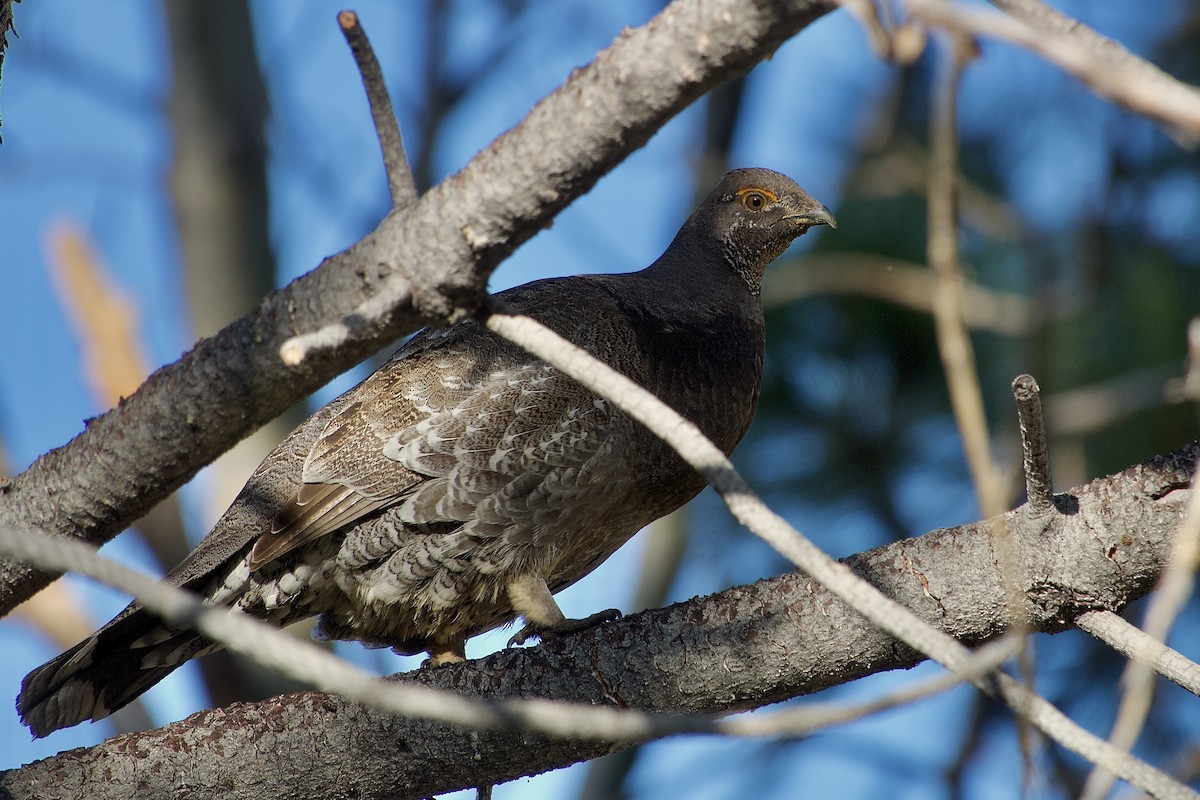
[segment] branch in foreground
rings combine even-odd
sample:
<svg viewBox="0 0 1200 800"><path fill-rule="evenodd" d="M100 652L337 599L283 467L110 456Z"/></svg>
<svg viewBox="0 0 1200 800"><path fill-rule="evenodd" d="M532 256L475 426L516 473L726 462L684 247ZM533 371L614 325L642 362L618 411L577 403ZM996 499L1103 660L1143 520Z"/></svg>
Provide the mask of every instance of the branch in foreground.
<svg viewBox="0 0 1200 800"><path fill-rule="evenodd" d="M1048 37L1060 37L1095 53L1126 76L1126 82L1141 94L1177 107L1190 119L1195 121L1200 107L1200 95L1195 88L1179 81L1152 63L1139 57L1117 42L1104 36L1080 21L1060 12L1040 0L990 0L993 4ZM1194 147L1200 138L1194 126L1181 125L1168 119L1169 132L1184 146ZM1130 104L1134 111L1140 110L1138 104Z"/></svg>
<svg viewBox="0 0 1200 800"><path fill-rule="evenodd" d="M319 798L357 793L362 797L420 797L483 783L497 783L612 752L613 744L552 739L513 731L477 732L374 712L336 697L307 692L198 714L160 730L118 737L90 749L76 750L0 775L0 790L18 798L52 798L100 773L108 778L92 795L98 799L167 794L185 784L196 800L236 800L272 797ZM474 698L538 697L646 710L721 713L761 706L885 670L908 667L923 660L802 574L790 574L644 613L532 649L503 651L473 662L403 675L400 680L449 689ZM1181 518L1190 474L1200 456L1200 442L1071 491L1070 512L1045 520L1023 507L1004 515L1021 555L1028 630L1064 630L1078 614L1101 608L1118 609L1151 589L1171 550L1171 537ZM856 556L845 566L953 637L972 645L996 637L1010 625L1003 615L1008 592L996 572L990 529L994 520L934 532Z"/></svg>
<svg viewBox="0 0 1200 800"><path fill-rule="evenodd" d="M1156 593L1150 600L1144 623L1145 635L1152 641L1165 643L1176 619L1191 596L1194 582L1193 575L1200 546L1200 503L1198 499L1196 478L1193 477L1191 499L1174 541L1171 557ZM1113 746L1127 751L1133 746L1145 723L1154 693L1155 671L1151 666L1138 660L1129 660L1122 675L1123 692L1109 740ZM1113 779L1111 773L1098 764L1089 776L1082 795L1087 800L1101 800L1108 795Z"/></svg>
<svg viewBox="0 0 1200 800"><path fill-rule="evenodd" d="M1076 626L1130 659L1150 666L1153 670L1195 695L1200 696L1200 666L1177 651L1154 639L1119 615L1109 611L1093 611L1082 615L1075 620Z"/></svg>
<svg viewBox="0 0 1200 800"><path fill-rule="evenodd" d="M87 545L51 537L41 532L0 528L0 553L48 569L81 574L136 597L137 602L176 627L194 627L221 645L281 674L379 711L415 719L449 723L469 729L530 731L558 738L594 739L614 743L638 741L681 733L704 733L743 736L795 736L862 717L947 690L965 679L979 678L1000 666L1020 648L1020 642L1004 638L985 646L971 658L962 678L947 674L867 703L812 706L779 714L734 720L718 720L711 715L655 713L532 699L492 700L471 698L430 687L378 680L350 662L312 643L300 640L269 624L219 606L208 605L199 597L104 557Z"/></svg>
<svg viewBox="0 0 1200 800"><path fill-rule="evenodd" d="M459 318L480 302L487 279L496 265L687 105L720 81L743 73L830 7L805 0L677 0L644 27L627 30L606 50L538 104L519 125L502 135L464 168L403 212L390 214L374 232L286 288L267 297L261 306L158 372L115 409L95 419L72 442L41 457L0 495L0 525L44 530L98 544L113 537L244 436L350 366L432 318ZM299 331L314 331L343 318L396 273L409 280L414 293L380 324L351 331L337 351L325 351L294 369L277 357L283 342ZM12 563L0 565L0 613L5 613L55 577Z"/></svg>
<svg viewBox="0 0 1200 800"><path fill-rule="evenodd" d="M842 567L761 502L721 452L697 428L641 387L531 318L515 313L494 297L486 326L605 397L670 444L680 456L697 470L721 496L736 519L869 621L957 674L970 656L967 648ZM982 690L1004 701L1018 714L1058 742L1095 764L1103 763L1116 774L1156 796L1185 797L1197 796L1165 774L1080 728L1049 703L1003 673L972 682ZM991 531L1003 556L1014 544L1006 518ZM1015 564L1001 556L1003 571L1012 573L1012 593L1018 593Z"/></svg>

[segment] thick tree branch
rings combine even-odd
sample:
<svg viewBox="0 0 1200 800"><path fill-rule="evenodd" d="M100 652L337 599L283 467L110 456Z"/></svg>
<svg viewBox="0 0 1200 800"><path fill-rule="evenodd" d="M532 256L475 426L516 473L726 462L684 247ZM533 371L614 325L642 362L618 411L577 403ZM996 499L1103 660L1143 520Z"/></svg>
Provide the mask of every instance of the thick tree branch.
<svg viewBox="0 0 1200 800"><path fill-rule="evenodd" d="M206 712L160 730L118 737L94 748L76 750L0 775L0 790L14 798L66 796L99 773L107 776L104 785L88 784L91 796L98 798L164 794L186 785L193 798L324 797L422 797L452 789L508 780L610 752L614 745L557 740L509 731L479 732L388 716L333 697L309 692ZM548 698L662 711L721 712L740 710L812 692L879 671L911 666L922 659L803 575L793 573L685 603L650 611L533 649L504 651L463 665L413 673L401 678L474 696ZM1200 455L1200 442L1061 496L1064 511L1048 520L1024 507L1004 515L1019 556L1026 628L1052 632L1064 629L1078 615L1094 609L1117 609L1150 590L1167 561L1189 492L1184 490ZM970 645L986 641L1012 625L1004 616L1009 592L997 572L991 520L934 532L856 556L846 563L854 571L940 629Z"/></svg>
<svg viewBox="0 0 1200 800"><path fill-rule="evenodd" d="M587 67L580 69L470 163L405 210L394 211L368 236L262 302L259 308L198 345L178 361L157 371L135 394L88 425L71 443L44 455L0 494L0 524L45 530L95 543L109 540L235 442L349 366L430 319L456 320L480 304L486 279L498 263L692 101L719 82L743 73L830 7L811 0L677 0L645 26L625 31ZM340 320L396 273L412 283L411 299L378 324L352 331L337 351L322 352L291 368L277 357L286 338ZM5 613L54 577L6 562L0 566L0 613ZM283 456L275 462L288 475Z"/></svg>

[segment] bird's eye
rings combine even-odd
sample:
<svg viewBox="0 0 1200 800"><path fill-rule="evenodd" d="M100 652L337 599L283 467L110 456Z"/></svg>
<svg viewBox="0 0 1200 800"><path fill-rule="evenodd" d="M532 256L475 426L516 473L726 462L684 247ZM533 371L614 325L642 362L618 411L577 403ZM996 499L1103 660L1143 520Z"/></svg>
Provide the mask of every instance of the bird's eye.
<svg viewBox="0 0 1200 800"><path fill-rule="evenodd" d="M768 203L768 198L764 193L757 191L747 191L742 194L740 199L743 206L749 210L754 211L759 211L766 207Z"/></svg>

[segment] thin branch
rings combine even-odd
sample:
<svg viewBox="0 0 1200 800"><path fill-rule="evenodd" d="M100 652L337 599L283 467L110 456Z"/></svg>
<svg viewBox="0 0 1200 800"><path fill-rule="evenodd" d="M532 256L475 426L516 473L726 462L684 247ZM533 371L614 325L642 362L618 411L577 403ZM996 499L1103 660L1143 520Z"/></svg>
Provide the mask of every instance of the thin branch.
<svg viewBox="0 0 1200 800"><path fill-rule="evenodd" d="M1081 615L1075 621L1076 626L1128 658L1151 667L1154 671L1195 695L1200 696L1200 665L1158 640L1154 639L1118 614L1108 611L1092 611Z"/></svg>
<svg viewBox="0 0 1200 800"><path fill-rule="evenodd" d="M1143 628L1148 639L1164 644L1176 619L1191 596L1197 559L1200 554L1200 503L1197 476L1193 474L1191 498L1175 539L1171 558L1147 609ZM1111 745L1127 752L1137 740L1150 709L1155 687L1155 672L1154 667L1134 659L1127 664L1122 677L1123 693L1109 739ZM1085 800L1100 800L1107 796L1114 777L1100 762L1095 765L1086 782L1082 795Z"/></svg>
<svg viewBox="0 0 1200 800"><path fill-rule="evenodd" d="M34 531L0 527L0 553L47 568L84 575L131 595L173 627L192 627L253 661L313 687L392 714L454 724L471 730L518 729L564 738L618 742L644 740L682 733L706 733L743 737L800 736L821 728L852 721L944 691L966 680L977 680L998 667L1021 647L1015 637L1001 638L982 647L965 660L960 671L908 686L877 699L857 704L815 704L769 715L722 719L714 715L657 713L538 699L486 700L421 685L380 680L330 652L247 615L204 603L202 598L101 556L94 548Z"/></svg>
<svg viewBox="0 0 1200 800"><path fill-rule="evenodd" d="M890 197L903 192L926 198L929 187L928 175L930 154L926 146L907 135L895 133L890 130L886 141L875 145L877 152L866 155L851 175L847 193L857 197ZM964 226L971 228L989 239L1015 243L1025 236L1025 226L1019 215L1002 199L960 171L955 182L958 211ZM1079 305L1079 297L1072 295L1059 300L1070 309ZM1055 309L1061 313L1068 309Z"/></svg>
<svg viewBox="0 0 1200 800"><path fill-rule="evenodd" d="M1056 437L1080 436L1095 432L1147 410L1161 408L1167 398L1171 376L1178 373L1175 365L1144 367L1088 385L1056 392L1045 399L1044 408L1048 426L1055 432Z"/></svg>
<svg viewBox="0 0 1200 800"><path fill-rule="evenodd" d="M200 597L100 556L95 550L83 544L51 537L36 531L0 527L0 553L50 569L79 573L134 595L139 603L157 613L169 626L190 627L261 664L324 691L398 715L441 721L474 729L527 728L558 736L618 741L676 732L714 732L715 718L705 715L659 715L537 700L490 701L474 699L414 684L398 684L379 680L349 662L309 642L294 638L266 623L227 608L206 605Z"/></svg>
<svg viewBox="0 0 1200 800"><path fill-rule="evenodd" d="M296 367L315 353L332 350L343 346L354 336L365 330L381 324L398 307L412 299L412 286L404 277L393 275L380 285L379 291L359 304L351 314L314 332L299 335L286 339L279 349L279 356L285 365Z"/></svg>
<svg viewBox="0 0 1200 800"><path fill-rule="evenodd" d="M1113 61L1111 47L1102 55L1094 46L1104 39L1079 22L1061 15L1062 24L1047 24L1048 16L1043 16L1036 28L1002 14L962 4L952 4L939 0L907 0L906 4L911 14L928 25L940 27L958 35L982 36L1006 41L1032 51L1080 79L1098 94L1135 112L1159 121L1180 145L1191 148L1200 142L1200 94L1196 88L1175 79L1145 62L1129 60ZM1019 6L1029 7L1030 3L999 3L1016 14ZM1130 69L1136 62L1142 68ZM1033 18L1022 14L1028 23Z"/></svg>
<svg viewBox="0 0 1200 800"><path fill-rule="evenodd" d="M991 459L988 428L973 350L964 320L963 277L958 258L958 229L955 195L957 168L957 95L963 67L974 54L971 43L960 38L952 38L934 99L930 127L928 260L937 278L934 288L933 311L939 350L945 373L952 407L984 518L992 517L1004 511L1003 484Z"/></svg>
<svg viewBox="0 0 1200 800"><path fill-rule="evenodd" d="M363 81L382 154L395 213L402 214L418 200L416 185L386 84L372 46L355 12L346 10L338 13L338 23L351 49ZM404 276L393 273L386 278L379 292L360 303L351 314L314 332L299 335L286 340L280 348L280 357L287 366L297 366L314 352L337 348L361 331L380 324L397 308L412 300L412 286Z"/></svg>
<svg viewBox="0 0 1200 800"><path fill-rule="evenodd" d="M865 253L816 253L775 265L764 278L762 300L766 308L818 294L851 294L874 298L906 308L928 313L932 312L936 276L927 268L914 263ZM1040 320L1028 299L1018 293L989 288L973 282L963 281L963 320L970 329L988 331L1008 336L1024 336Z"/></svg>
<svg viewBox="0 0 1200 800"><path fill-rule="evenodd" d="M1102 35L1082 22L1063 13L1038 0L990 0L993 4L1040 33L1042 39L1057 37L1075 44L1097 55L1115 69L1105 72L1105 78L1123 83L1134 97L1133 102L1126 102L1119 91L1109 96L1133 110L1159 116L1153 110L1144 109L1143 104L1162 103L1185 120L1182 124L1178 118L1167 116L1164 120L1168 126L1167 132L1182 146L1193 148L1200 140L1196 126L1200 118L1200 92L1194 86L1181 82L1152 63L1134 54L1118 42ZM1102 96L1107 93L1084 77Z"/></svg>
<svg viewBox="0 0 1200 800"><path fill-rule="evenodd" d="M401 132L380 67L372 46L355 12L350 10L343 10L337 14L337 21L352 52L362 78L381 149L392 201L395 208L404 208L414 203L418 198L416 186L403 143Z"/></svg>
<svg viewBox="0 0 1200 800"><path fill-rule="evenodd" d="M493 297L486 327L551 364L593 391L598 392L668 443L711 484L742 524L878 627L956 673L970 656L966 646L921 619L829 557L762 503L720 450L693 425L645 389L529 317L520 314ZM971 682L1007 703L1011 708L1056 741L1094 763L1102 763L1123 771L1122 778L1159 797L1198 798L1200 796L1164 773L1082 729L1048 702L1002 672Z"/></svg>
<svg viewBox="0 0 1200 800"><path fill-rule="evenodd" d="M978 648L973 654L970 664L960 673L946 673L922 682L916 682L875 699L856 703L808 703L766 716L740 716L723 722L723 732L730 735L750 737L755 736L793 737L836 725L849 723L877 713L924 699L955 687L966 681L974 681L982 678L1016 655L1022 647L1020 637L1010 635Z"/></svg>
<svg viewBox="0 0 1200 800"><path fill-rule="evenodd" d="M845 8L861 25L873 52L881 59L891 60L896 57L893 38L881 18L876 7L874 0L836 0L838 4Z"/></svg>
<svg viewBox="0 0 1200 800"><path fill-rule="evenodd" d="M1187 347L1188 351L1187 366L1185 374L1182 378L1175 378L1168 382L1165 393L1167 400L1173 402L1200 401L1200 317L1195 317L1190 321L1187 331Z"/></svg>
<svg viewBox="0 0 1200 800"><path fill-rule="evenodd" d="M1024 458L1024 471L1028 501L1035 513L1047 513L1053 509L1052 487L1047 449L1047 437L1040 399L1040 390L1032 375L1022 374L1012 381L1012 389L1017 405Z"/></svg>

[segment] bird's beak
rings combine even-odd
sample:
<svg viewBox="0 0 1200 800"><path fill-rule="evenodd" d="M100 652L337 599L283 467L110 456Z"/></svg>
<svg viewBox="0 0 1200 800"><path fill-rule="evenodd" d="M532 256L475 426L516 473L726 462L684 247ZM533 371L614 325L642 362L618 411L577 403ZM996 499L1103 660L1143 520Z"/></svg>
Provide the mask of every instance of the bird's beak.
<svg viewBox="0 0 1200 800"><path fill-rule="evenodd" d="M826 225L836 230L837 223L833 213L826 207L822 205L817 209L819 210L787 215L783 219L791 219L798 220L806 226L811 227L822 225Z"/></svg>
<svg viewBox="0 0 1200 800"><path fill-rule="evenodd" d="M819 225L826 225L833 229L837 229L837 224L836 219L830 209L822 205L818 210L807 215L808 220L811 220L810 224L814 226Z"/></svg>

